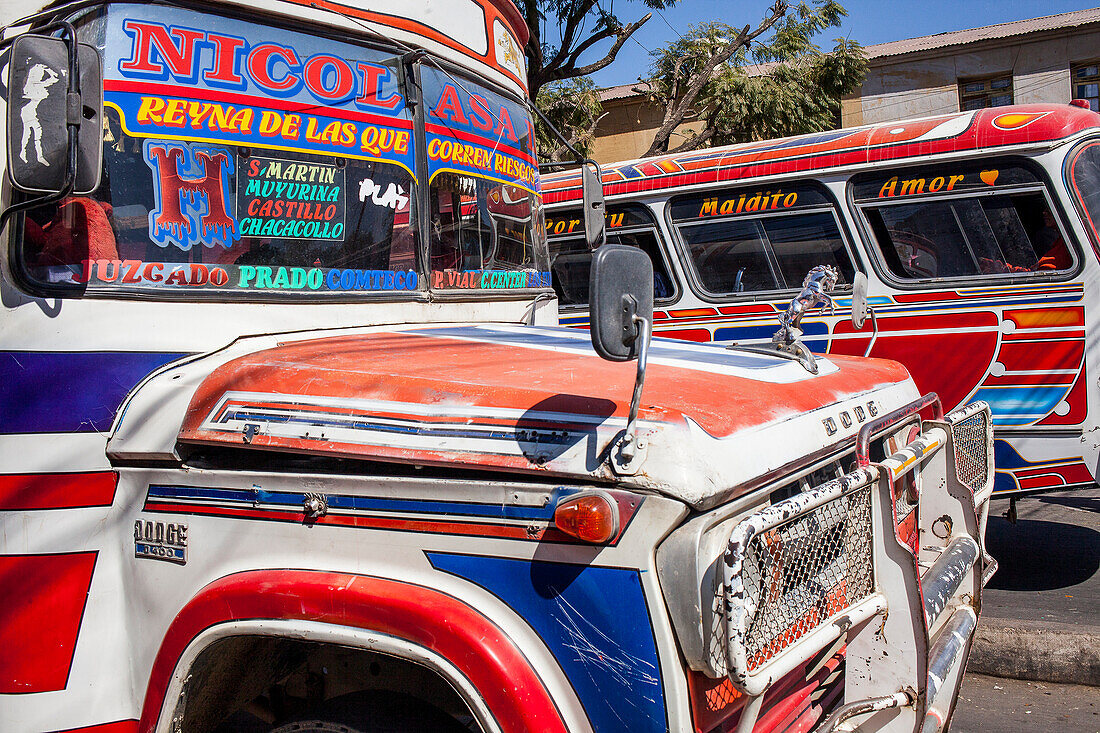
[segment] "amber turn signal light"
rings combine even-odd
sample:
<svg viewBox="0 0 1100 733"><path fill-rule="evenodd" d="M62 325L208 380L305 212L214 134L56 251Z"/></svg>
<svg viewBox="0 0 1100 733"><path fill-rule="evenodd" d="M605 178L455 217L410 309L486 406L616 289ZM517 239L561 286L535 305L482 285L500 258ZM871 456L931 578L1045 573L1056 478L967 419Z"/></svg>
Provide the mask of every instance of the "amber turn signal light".
<svg viewBox="0 0 1100 733"><path fill-rule="evenodd" d="M604 544L616 536L619 529L619 513L617 504L610 495L604 491L579 493L560 502L554 512L555 526L561 531L580 540L595 544Z"/></svg>

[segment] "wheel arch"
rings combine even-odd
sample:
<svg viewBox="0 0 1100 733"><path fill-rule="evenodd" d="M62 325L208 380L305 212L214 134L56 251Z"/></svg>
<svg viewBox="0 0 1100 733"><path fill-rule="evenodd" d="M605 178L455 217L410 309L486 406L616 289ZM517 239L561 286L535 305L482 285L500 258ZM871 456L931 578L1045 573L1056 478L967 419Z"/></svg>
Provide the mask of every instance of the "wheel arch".
<svg viewBox="0 0 1100 733"><path fill-rule="evenodd" d="M508 733L533 730L566 731L563 719L539 675L512 639L483 614L454 596L416 584L368 576L306 570L256 570L227 575L206 585L178 612L164 636L150 672L139 728L142 733L163 729L195 662L214 644L231 636L258 635L337 644L390 655L428 668L448 682L485 729Z"/></svg>

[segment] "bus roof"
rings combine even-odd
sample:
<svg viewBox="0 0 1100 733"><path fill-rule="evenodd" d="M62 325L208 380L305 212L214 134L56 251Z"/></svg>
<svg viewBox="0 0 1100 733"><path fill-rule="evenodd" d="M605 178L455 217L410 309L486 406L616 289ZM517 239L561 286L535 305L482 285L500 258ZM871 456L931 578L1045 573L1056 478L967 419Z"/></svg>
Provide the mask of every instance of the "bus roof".
<svg viewBox="0 0 1100 733"><path fill-rule="evenodd" d="M666 155L602 166L605 195L649 192L675 187L823 169L1026 144L1049 144L1070 138L1084 130L1100 127L1100 114L1072 105L1020 105L887 123ZM573 170L542 177L542 190L547 204L581 200L579 173Z"/></svg>

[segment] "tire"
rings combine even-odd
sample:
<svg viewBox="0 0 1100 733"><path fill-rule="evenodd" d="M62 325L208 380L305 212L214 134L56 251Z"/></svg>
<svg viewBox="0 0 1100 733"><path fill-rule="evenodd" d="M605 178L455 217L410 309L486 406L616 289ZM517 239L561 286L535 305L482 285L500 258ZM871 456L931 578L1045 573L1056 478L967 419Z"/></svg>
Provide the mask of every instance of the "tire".
<svg viewBox="0 0 1100 733"><path fill-rule="evenodd" d="M467 728L437 708L421 700L399 693L374 691L356 693L335 698L325 703L323 707L306 717L277 725L269 733L418 733L422 731L434 733L469 733Z"/></svg>

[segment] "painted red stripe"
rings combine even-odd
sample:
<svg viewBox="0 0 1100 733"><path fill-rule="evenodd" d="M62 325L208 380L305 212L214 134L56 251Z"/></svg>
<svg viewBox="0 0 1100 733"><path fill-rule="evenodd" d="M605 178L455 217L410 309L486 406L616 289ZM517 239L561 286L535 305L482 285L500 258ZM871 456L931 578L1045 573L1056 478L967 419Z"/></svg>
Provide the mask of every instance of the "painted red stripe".
<svg viewBox="0 0 1100 733"><path fill-rule="evenodd" d="M86 473L10 474L0 476L0 511L42 510L106 506L112 505L117 482L117 472L94 472Z"/></svg>
<svg viewBox="0 0 1100 733"><path fill-rule="evenodd" d="M556 527L532 524L526 527L472 522L440 521L388 518L384 517L355 515L329 514L317 519L313 524L357 528L499 538L540 542L544 541L565 544L587 544L560 531ZM293 523L303 523L301 511L287 511L147 501L144 506L144 511L275 521ZM621 527L618 535L606 544L610 546L616 546L635 511L624 501L619 501Z"/></svg>
<svg viewBox="0 0 1100 733"><path fill-rule="evenodd" d="M221 578L202 589L176 616L165 635L150 674L139 730L151 733L158 720L171 675L184 649L202 630L219 623L251 619L303 620L361 628L395 636L431 649L451 662L470 680L505 733L525 733L529 731L564 732L565 726L543 683L514 642L489 619L456 598L419 585L358 575L297 570L248 571Z"/></svg>
<svg viewBox="0 0 1100 733"><path fill-rule="evenodd" d="M1053 369L1078 369L1082 363L1084 352L1084 343L1077 341L1032 343L1003 343L998 353L997 359L1009 371L1041 371Z"/></svg>
<svg viewBox="0 0 1100 733"><path fill-rule="evenodd" d="M139 722L135 719L131 719L83 727L66 729L62 731L54 731L51 733L135 733Z"/></svg>
<svg viewBox="0 0 1100 733"><path fill-rule="evenodd" d="M656 331L655 335L661 337L704 343L712 340L712 333L707 329L679 329L663 330Z"/></svg>
<svg viewBox="0 0 1100 733"><path fill-rule="evenodd" d="M695 308L691 309L681 309L668 311L670 316L674 318L688 318L710 316L717 315L717 311L712 308Z"/></svg>
<svg viewBox="0 0 1100 733"><path fill-rule="evenodd" d="M750 305L728 306L723 306L718 309L720 313L726 315L749 314L775 314L775 308L769 304L748 304Z"/></svg>
<svg viewBox="0 0 1100 733"><path fill-rule="evenodd" d="M970 329L994 331L999 329L999 322L995 313L988 311L979 311L966 313L947 312L928 315L916 315L882 316L878 318L878 330L880 334L898 332L949 329ZM835 332L837 335L858 333L847 318L836 323Z"/></svg>
<svg viewBox="0 0 1100 733"><path fill-rule="evenodd" d="M385 518L381 517L328 514L316 520L313 524L362 528L407 531L530 540L544 538L548 541L565 542L577 542L555 529L540 528L536 534L529 534L526 527L505 526L474 523ZM286 511L167 503L150 501L145 504L145 511L245 518L298 523L302 523L302 511Z"/></svg>
<svg viewBox="0 0 1100 733"><path fill-rule="evenodd" d="M1018 483L1021 489L1026 489L1045 488L1065 485L1060 475L1046 475L1024 478L1018 477Z"/></svg>
<svg viewBox="0 0 1100 733"><path fill-rule="evenodd" d="M960 299L959 294L953 291L948 292L916 293L911 294L907 293L894 294L894 299L899 303L911 303L934 302L954 300Z"/></svg>
<svg viewBox="0 0 1100 733"><path fill-rule="evenodd" d="M66 688L76 643L97 556L96 551L69 554L0 556L0 647L0 694L16 694L58 691Z"/></svg>
<svg viewBox="0 0 1100 733"><path fill-rule="evenodd" d="M1019 375L1006 375L998 377L990 376L983 380L982 384L989 386L1041 385L1062 386L1070 387L1077 378L1076 374L1065 375L1057 374L1023 374Z"/></svg>
<svg viewBox="0 0 1100 733"><path fill-rule="evenodd" d="M1040 478L1044 476L1059 476L1065 484L1085 483L1091 481L1092 477L1086 465L1082 463L1076 463L1063 466L1049 467L1041 467L1012 471L1018 479Z"/></svg>

